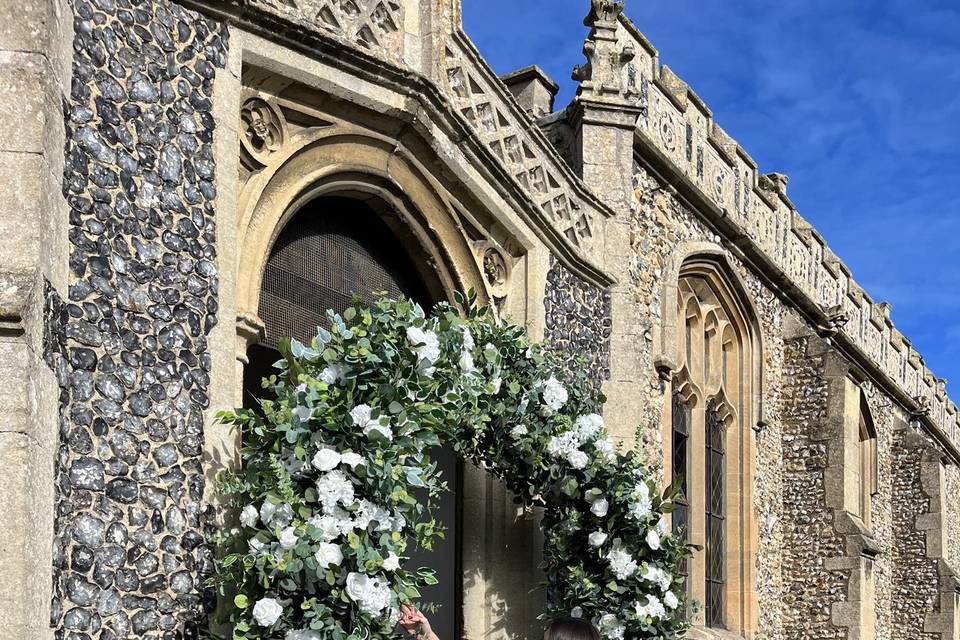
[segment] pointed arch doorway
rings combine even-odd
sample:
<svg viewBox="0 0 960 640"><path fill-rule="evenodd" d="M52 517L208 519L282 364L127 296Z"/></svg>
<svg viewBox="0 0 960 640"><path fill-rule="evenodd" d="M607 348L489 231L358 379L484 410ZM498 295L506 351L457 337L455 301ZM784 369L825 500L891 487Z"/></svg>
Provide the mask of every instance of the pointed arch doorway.
<svg viewBox="0 0 960 640"><path fill-rule="evenodd" d="M281 357L276 348L280 339L291 336L308 345L318 326L328 326L327 308L341 314L357 296L370 303L382 295L411 298L426 310L447 297L440 279L411 231L390 206L378 197L363 193L345 193L315 198L302 205L288 220L273 243L262 276L258 312L266 330L262 340L248 348L243 380L243 406L253 408L264 394L260 381L274 371L272 365ZM434 628L441 638L460 638L462 625L462 584L461 539L462 465L452 449L441 449L432 453L451 489L439 501L436 516L446 526L446 537L429 552L410 548L410 567L429 566L436 570L440 585L424 590L423 601L436 603L440 609L430 617Z"/></svg>

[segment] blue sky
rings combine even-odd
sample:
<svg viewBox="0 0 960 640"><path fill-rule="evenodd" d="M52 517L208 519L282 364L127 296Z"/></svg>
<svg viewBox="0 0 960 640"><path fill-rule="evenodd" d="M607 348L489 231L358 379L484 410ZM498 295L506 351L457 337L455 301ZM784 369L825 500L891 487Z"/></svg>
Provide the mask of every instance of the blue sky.
<svg viewBox="0 0 960 640"><path fill-rule="evenodd" d="M951 396L960 401L960 178L960 3L955 0L788 0L776 3L753 0L627 0L626 13L660 51L661 59L694 88L712 110L718 123L748 151L764 172L778 171L790 175L789 194L803 216L814 224L875 300L892 302L894 323L912 340L937 375L953 380ZM590 0L463 0L465 28L499 74L536 62L562 86L557 105L563 106L573 97L572 67L582 62L583 21Z"/></svg>

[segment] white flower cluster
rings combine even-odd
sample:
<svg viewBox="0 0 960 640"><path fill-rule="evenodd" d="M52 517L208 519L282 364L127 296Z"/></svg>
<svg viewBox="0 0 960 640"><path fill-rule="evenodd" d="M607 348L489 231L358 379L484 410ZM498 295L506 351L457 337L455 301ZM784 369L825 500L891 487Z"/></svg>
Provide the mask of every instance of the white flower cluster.
<svg viewBox="0 0 960 640"><path fill-rule="evenodd" d="M529 432L527 427L524 425L517 425L512 428L510 432L511 437L515 439L519 439L523 437L528 435Z"/></svg>
<svg viewBox="0 0 960 640"><path fill-rule="evenodd" d="M652 500L649 486L645 479L641 476L634 489L631 496L631 501L628 506L628 517L637 520L642 520L649 516L652 510Z"/></svg>
<svg viewBox="0 0 960 640"><path fill-rule="evenodd" d="M432 377L435 370L434 365L439 358L441 353L439 338L437 334L430 330L425 330L411 326L406 329L406 337L413 346L418 356L418 367L423 374L428 377Z"/></svg>
<svg viewBox="0 0 960 640"><path fill-rule="evenodd" d="M379 577L372 577L364 573L350 572L347 577L346 584L347 595L355 602L362 611L372 616L377 616L392 605L393 595L390 585L387 581Z"/></svg>
<svg viewBox="0 0 960 640"><path fill-rule="evenodd" d="M590 414L578 418L573 428L558 436L553 436L547 445L547 453L555 458L564 459L575 469L583 469L590 463L590 456L581 449L590 442L604 458L608 462L612 461L610 455L615 461L615 454L613 445L607 437L599 437L603 431L604 425L602 417L596 414Z"/></svg>
<svg viewBox="0 0 960 640"><path fill-rule="evenodd" d="M330 386L340 383L341 384L345 382L347 374L349 370L347 366L341 363L336 363L327 366L318 376L319 380Z"/></svg>
<svg viewBox="0 0 960 640"><path fill-rule="evenodd" d="M668 573L658 566L650 565L643 570L642 578L646 581L656 584L660 588L662 592L666 592L669 590L672 583L672 578Z"/></svg>
<svg viewBox="0 0 960 640"><path fill-rule="evenodd" d="M666 617L666 612L663 604L660 599L653 595L646 595L646 602L642 605L638 600L635 604L635 610L638 618L650 617L656 620L662 619Z"/></svg>
<svg viewBox="0 0 960 640"><path fill-rule="evenodd" d="M624 580L635 574L638 564L629 551L622 546L621 540L615 539L611 550L607 553L606 558L609 564L611 570L618 580Z"/></svg>
<svg viewBox="0 0 960 640"><path fill-rule="evenodd" d="M393 437L393 431L389 423L385 416L381 416L377 419L372 418L372 408L364 403L356 406L349 412L354 425L360 427L364 435L368 436L374 431L388 441L392 441Z"/></svg>
<svg viewBox="0 0 960 640"><path fill-rule="evenodd" d="M622 640L625 633L625 625L613 614L608 613L601 616L596 624L603 638L607 640Z"/></svg>
<svg viewBox="0 0 960 640"><path fill-rule="evenodd" d="M561 409L568 399L568 393L565 387L555 377L551 377L543 383L542 399L549 416Z"/></svg>

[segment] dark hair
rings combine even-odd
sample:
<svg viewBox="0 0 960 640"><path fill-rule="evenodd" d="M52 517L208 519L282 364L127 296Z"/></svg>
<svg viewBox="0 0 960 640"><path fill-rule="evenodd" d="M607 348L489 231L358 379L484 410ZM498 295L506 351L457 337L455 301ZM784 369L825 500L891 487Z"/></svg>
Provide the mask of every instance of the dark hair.
<svg viewBox="0 0 960 640"><path fill-rule="evenodd" d="M590 623L585 620L576 618L560 618L552 621L545 633L544 640L601 640L601 637L597 629Z"/></svg>

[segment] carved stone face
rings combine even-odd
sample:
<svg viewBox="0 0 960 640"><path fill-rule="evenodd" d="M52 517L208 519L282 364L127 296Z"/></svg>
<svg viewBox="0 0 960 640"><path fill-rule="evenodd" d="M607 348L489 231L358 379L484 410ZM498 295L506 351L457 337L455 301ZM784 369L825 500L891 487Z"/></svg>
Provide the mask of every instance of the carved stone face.
<svg viewBox="0 0 960 640"><path fill-rule="evenodd" d="M258 112L252 114L250 129L252 140L262 145L266 143L270 134L269 128L266 122Z"/></svg>
<svg viewBox="0 0 960 640"><path fill-rule="evenodd" d="M485 253L483 264L485 277L491 287L500 287L506 284L507 274L506 264L502 255L494 249L490 249Z"/></svg>

